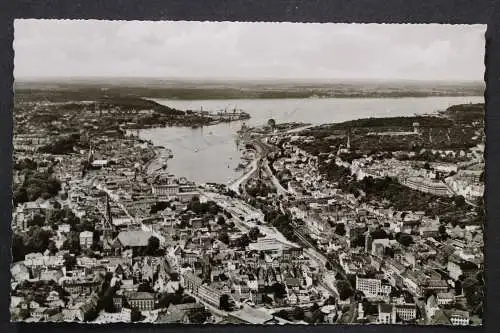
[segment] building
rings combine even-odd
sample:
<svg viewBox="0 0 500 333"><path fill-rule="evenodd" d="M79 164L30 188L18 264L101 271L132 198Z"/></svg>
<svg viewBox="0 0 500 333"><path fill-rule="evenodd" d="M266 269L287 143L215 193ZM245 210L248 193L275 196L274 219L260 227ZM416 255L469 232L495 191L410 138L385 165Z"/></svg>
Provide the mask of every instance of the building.
<svg viewBox="0 0 500 333"><path fill-rule="evenodd" d="M155 323L170 324L175 323L179 323L186 324L191 322L191 317L201 312L201 313L206 311L204 306L198 303L185 303L176 305L170 304L166 311L158 314L158 317Z"/></svg>
<svg viewBox="0 0 500 333"><path fill-rule="evenodd" d="M403 321L406 321L404 322L415 320L417 316L417 308L415 304L398 304L393 307L395 307L397 316Z"/></svg>
<svg viewBox="0 0 500 333"><path fill-rule="evenodd" d="M153 195L163 197L176 196L180 191L180 187L178 184L174 184L156 185L156 184L152 186L152 191Z"/></svg>
<svg viewBox="0 0 500 333"><path fill-rule="evenodd" d="M247 246L250 251L252 250L278 256L282 256L284 250L290 248L288 245L284 244L273 238L259 238L256 243L251 243Z"/></svg>
<svg viewBox="0 0 500 333"><path fill-rule="evenodd" d="M450 304L454 302L454 294L451 292L438 292L437 294L436 301L437 299L437 304L441 305L445 305Z"/></svg>
<svg viewBox="0 0 500 333"><path fill-rule="evenodd" d="M396 322L396 309L393 305L381 303L378 306L378 316L377 323L382 324L395 324Z"/></svg>
<svg viewBox="0 0 500 333"><path fill-rule="evenodd" d="M113 247L122 251L127 249L131 249L135 254L139 250L147 247L149 242L149 238L153 237L153 233L140 230L134 230L130 231L124 231L120 232L113 243Z"/></svg>
<svg viewBox="0 0 500 333"><path fill-rule="evenodd" d="M82 249L86 249L91 247L93 243L93 232L89 231L82 231L79 236L80 242L80 246Z"/></svg>
<svg viewBox="0 0 500 333"><path fill-rule="evenodd" d="M65 290L69 293L78 295L85 294L89 295L98 290L102 282L97 279L73 279L71 280L64 280L62 285Z"/></svg>
<svg viewBox="0 0 500 333"><path fill-rule="evenodd" d="M457 310L453 310L448 312L450 323L451 321L452 325L459 326L465 326L470 324L470 317L469 312L465 311Z"/></svg>
<svg viewBox="0 0 500 333"><path fill-rule="evenodd" d="M103 168L109 165L107 160L93 160L95 161L91 162L91 166L98 169Z"/></svg>
<svg viewBox="0 0 500 333"><path fill-rule="evenodd" d="M420 191L426 193L428 193L440 196L450 196L453 194L449 190L448 186L444 183L440 181L430 179L426 179L421 177L409 177L400 179L400 182L404 185L412 189Z"/></svg>
<svg viewBox="0 0 500 333"><path fill-rule="evenodd" d="M292 248L284 249L282 254L284 260L291 260L296 259L302 256L303 254L303 248L299 247L290 247Z"/></svg>
<svg viewBox="0 0 500 333"><path fill-rule="evenodd" d="M206 285L201 285L198 289L198 296L205 301L214 306L219 307L220 303L220 297L224 294L220 291L210 286Z"/></svg>
<svg viewBox="0 0 500 333"><path fill-rule="evenodd" d="M202 280L191 272L187 272L182 275L182 279L183 287L194 294L198 294L198 290L201 285L202 285Z"/></svg>
<svg viewBox="0 0 500 333"><path fill-rule="evenodd" d="M451 257L447 264L447 270L451 278L456 281L463 275L468 276L476 272L478 268L475 264L469 261L466 261L458 257Z"/></svg>
<svg viewBox="0 0 500 333"><path fill-rule="evenodd" d="M121 312L123 307L123 297L120 293L120 295L117 295L113 296L113 303L115 310Z"/></svg>
<svg viewBox="0 0 500 333"><path fill-rule="evenodd" d="M391 291L391 286L387 283L383 285L382 280L374 278L361 278L356 275L356 289L364 293L366 297L388 296Z"/></svg>
<svg viewBox="0 0 500 333"><path fill-rule="evenodd" d="M127 301L130 308L136 308L141 311L150 311L154 309L155 301L155 296L153 293L145 292L130 292L125 295Z"/></svg>

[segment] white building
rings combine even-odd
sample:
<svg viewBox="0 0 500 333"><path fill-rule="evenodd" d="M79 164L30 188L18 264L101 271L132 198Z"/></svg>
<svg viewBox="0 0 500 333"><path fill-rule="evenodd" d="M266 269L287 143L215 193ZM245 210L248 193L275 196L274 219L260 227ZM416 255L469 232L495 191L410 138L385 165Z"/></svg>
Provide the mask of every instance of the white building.
<svg viewBox="0 0 500 333"><path fill-rule="evenodd" d="M356 275L356 289L363 292L366 297L370 297L387 296L391 293L391 286L388 284L383 284L380 279L372 278L360 278Z"/></svg>
<svg viewBox="0 0 500 333"><path fill-rule="evenodd" d="M84 231L79 234L80 241L80 246L82 249L86 249L91 247L93 243L93 232L89 231Z"/></svg>

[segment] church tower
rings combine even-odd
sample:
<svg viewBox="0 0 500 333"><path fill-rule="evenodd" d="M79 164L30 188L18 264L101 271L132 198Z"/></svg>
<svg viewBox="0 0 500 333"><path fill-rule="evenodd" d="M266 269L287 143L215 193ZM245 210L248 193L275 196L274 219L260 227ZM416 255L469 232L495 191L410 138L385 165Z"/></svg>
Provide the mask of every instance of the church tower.
<svg viewBox="0 0 500 333"><path fill-rule="evenodd" d="M351 148L351 131L352 130L348 129L347 138L347 142L346 147L349 151Z"/></svg>
<svg viewBox="0 0 500 333"><path fill-rule="evenodd" d="M89 146L89 152L87 160L90 165L94 160L94 152L95 154L94 148L92 142L93 141L90 141Z"/></svg>
<svg viewBox="0 0 500 333"><path fill-rule="evenodd" d="M103 227L103 246L105 250L110 250L111 248L112 243L113 239L113 231L114 231L112 218L111 207L110 203L109 196L110 195L106 194L106 199L104 216Z"/></svg>

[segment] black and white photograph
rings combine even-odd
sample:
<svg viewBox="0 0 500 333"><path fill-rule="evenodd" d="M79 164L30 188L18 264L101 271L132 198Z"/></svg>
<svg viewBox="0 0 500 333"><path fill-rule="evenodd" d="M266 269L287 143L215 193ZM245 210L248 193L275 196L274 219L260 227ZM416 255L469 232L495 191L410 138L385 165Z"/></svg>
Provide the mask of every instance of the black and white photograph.
<svg viewBox="0 0 500 333"><path fill-rule="evenodd" d="M14 74L12 214L11 322L46 322L188 324L251 324L256 325L369 324L481 326L485 294L484 239L484 185L485 25L419 24L376 24L18 19L14 21Z"/></svg>

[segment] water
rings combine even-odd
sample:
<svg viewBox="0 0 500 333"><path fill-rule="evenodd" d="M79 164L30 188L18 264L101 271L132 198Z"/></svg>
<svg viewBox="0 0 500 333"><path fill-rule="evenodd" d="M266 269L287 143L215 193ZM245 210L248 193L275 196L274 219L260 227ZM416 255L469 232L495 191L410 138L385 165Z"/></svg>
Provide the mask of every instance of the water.
<svg viewBox="0 0 500 333"><path fill-rule="evenodd" d="M268 119L272 118L278 122L300 122L317 124L341 122L354 119L374 117L409 116L417 114L426 114L445 109L451 105L469 103L480 103L485 101L481 95L476 97L445 97L364 99L350 98L306 99L211 100L201 101L155 100L159 103L182 110L198 110L202 107L206 110L214 111L224 109L240 108L251 115L251 119L245 122L250 126L258 126L266 124ZM150 140L156 145L164 146L172 150L174 155L173 159L168 160L168 171L178 176L183 176L196 182L215 182L225 184L229 181L238 177L241 173L234 170L240 162L240 155L236 142L236 131L241 128L242 122L234 122L194 129L187 127L174 127L147 129L139 131L141 138Z"/></svg>

